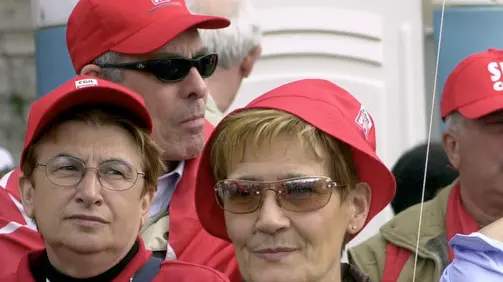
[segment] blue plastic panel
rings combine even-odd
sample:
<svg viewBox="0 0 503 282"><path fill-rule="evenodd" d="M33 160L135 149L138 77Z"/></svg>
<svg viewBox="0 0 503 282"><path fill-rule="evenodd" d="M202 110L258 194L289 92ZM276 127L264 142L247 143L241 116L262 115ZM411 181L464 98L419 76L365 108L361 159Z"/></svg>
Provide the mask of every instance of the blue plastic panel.
<svg viewBox="0 0 503 282"><path fill-rule="evenodd" d="M37 86L37 97L40 97L49 92L75 75L75 74L66 45L66 26L62 26L38 30L35 34L35 51Z"/></svg>

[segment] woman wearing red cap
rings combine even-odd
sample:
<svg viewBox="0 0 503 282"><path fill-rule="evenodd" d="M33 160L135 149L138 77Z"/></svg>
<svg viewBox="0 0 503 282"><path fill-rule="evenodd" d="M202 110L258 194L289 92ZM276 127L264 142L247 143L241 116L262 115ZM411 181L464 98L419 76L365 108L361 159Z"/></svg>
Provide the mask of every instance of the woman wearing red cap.
<svg viewBox="0 0 503 282"><path fill-rule="evenodd" d="M329 81L310 79L294 82L281 86L257 98L244 108L235 111L229 115L217 126L204 150L197 177L196 204L198 214L205 229L212 235L230 241L234 244L240 271L247 282L293 281L369 281L367 277L353 266L341 263L341 254L346 243L359 233L370 220L392 200L395 190L395 179L375 153L375 130L372 118L361 104L349 93Z"/></svg>
<svg viewBox="0 0 503 282"><path fill-rule="evenodd" d="M40 233L19 222L11 221L2 228L0 239L0 257L17 264L2 263L2 270L11 272L7 277L0 277L1 282L40 282L99 281L115 282L182 281L229 282L224 275L207 267L174 260L167 261L154 257L145 247L138 233L146 218L157 186L157 182L164 169L160 149L155 145L151 135L153 127L151 118L140 96L116 84L90 77L76 77L36 101L31 107L20 165L21 171L18 196L22 204L23 215ZM20 247L27 242L40 242L33 252L21 252ZM5 203L2 207L2 214L11 207ZM0 216L0 224L5 218Z"/></svg>

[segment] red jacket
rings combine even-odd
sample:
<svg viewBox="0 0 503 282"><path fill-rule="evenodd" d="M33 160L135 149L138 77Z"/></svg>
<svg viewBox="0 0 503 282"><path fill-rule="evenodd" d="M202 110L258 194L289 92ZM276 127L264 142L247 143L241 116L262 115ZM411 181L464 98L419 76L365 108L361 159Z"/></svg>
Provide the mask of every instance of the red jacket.
<svg viewBox="0 0 503 282"><path fill-rule="evenodd" d="M173 195L170 204L169 244L174 249L177 259L195 264L203 265L217 270L227 275L234 282L242 281L235 257L233 245L228 242L217 238L210 235L203 229L196 213L194 197L195 191L195 181L199 158L186 161L182 178ZM38 232L29 229L20 200L18 189L18 178L21 170L17 169L0 179L0 186L5 187L5 191L0 187L0 254L10 254L0 256L0 276L10 273L27 251L43 248L43 242ZM207 122L206 133L207 138L214 128ZM16 226L20 228L11 228Z"/></svg>
<svg viewBox="0 0 503 282"><path fill-rule="evenodd" d="M159 272L151 282L160 282L164 281L185 282L203 281L214 282L229 282L228 278L224 275L213 269L207 267L174 260L170 261L164 261L161 265ZM0 281L5 282L35 282L35 281L30 269L30 263L37 258L43 253L43 250L37 250L26 254L22 259L18 267L16 272L6 276L0 277ZM119 275L113 282L129 282L130 280L147 261L151 257L151 252L146 250L142 241L137 254L135 256Z"/></svg>

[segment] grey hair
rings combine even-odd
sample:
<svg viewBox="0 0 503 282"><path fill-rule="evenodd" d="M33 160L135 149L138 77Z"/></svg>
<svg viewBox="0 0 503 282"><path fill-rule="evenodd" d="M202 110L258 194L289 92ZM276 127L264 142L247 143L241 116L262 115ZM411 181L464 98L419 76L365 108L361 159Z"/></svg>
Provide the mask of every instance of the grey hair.
<svg viewBox="0 0 503 282"><path fill-rule="evenodd" d="M114 64L119 63L123 60L123 55L120 54L112 51L108 51L93 61L92 64L100 65L109 64ZM121 69L117 68L103 68L103 78L106 80L117 83L121 82L123 79L123 72Z"/></svg>
<svg viewBox="0 0 503 282"><path fill-rule="evenodd" d="M231 25L226 28L212 30L204 29L198 30L204 47L208 48L209 52L218 54L219 58L219 67L227 69L241 63L246 56L256 47L260 45L262 40L262 31L255 16L255 12L250 0L236 0L230 15L221 15L231 20ZM214 1L212 0L187 0L186 3L191 12L197 14L211 14L207 5L200 2L205 1Z"/></svg>
<svg viewBox="0 0 503 282"><path fill-rule="evenodd" d="M465 118L457 111L455 111L446 116L445 121L446 129L450 131L454 132L458 134L462 133L463 130L465 125Z"/></svg>

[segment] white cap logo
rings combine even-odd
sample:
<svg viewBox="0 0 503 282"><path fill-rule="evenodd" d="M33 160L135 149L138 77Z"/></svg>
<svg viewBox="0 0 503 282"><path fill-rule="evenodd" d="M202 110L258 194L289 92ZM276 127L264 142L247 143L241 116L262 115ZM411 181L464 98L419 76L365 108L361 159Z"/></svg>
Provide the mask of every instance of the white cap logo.
<svg viewBox="0 0 503 282"><path fill-rule="evenodd" d="M355 119L356 123L363 133L366 139L368 140L368 135L373 126L372 120L371 120L370 116L363 105L362 104L360 110L358 113Z"/></svg>
<svg viewBox="0 0 503 282"><path fill-rule="evenodd" d="M168 3L172 0L152 0L152 3L157 6L158 5L166 3Z"/></svg>
<svg viewBox="0 0 503 282"><path fill-rule="evenodd" d="M83 80L79 80L75 81L75 87L78 89L86 87L97 86L98 86L98 81L95 79L81 79Z"/></svg>
<svg viewBox="0 0 503 282"><path fill-rule="evenodd" d="M503 91L503 80L502 82L503 76L502 78L503 70L503 62L490 62L487 67L489 72L491 75L491 79L493 83L493 89L496 91Z"/></svg>

